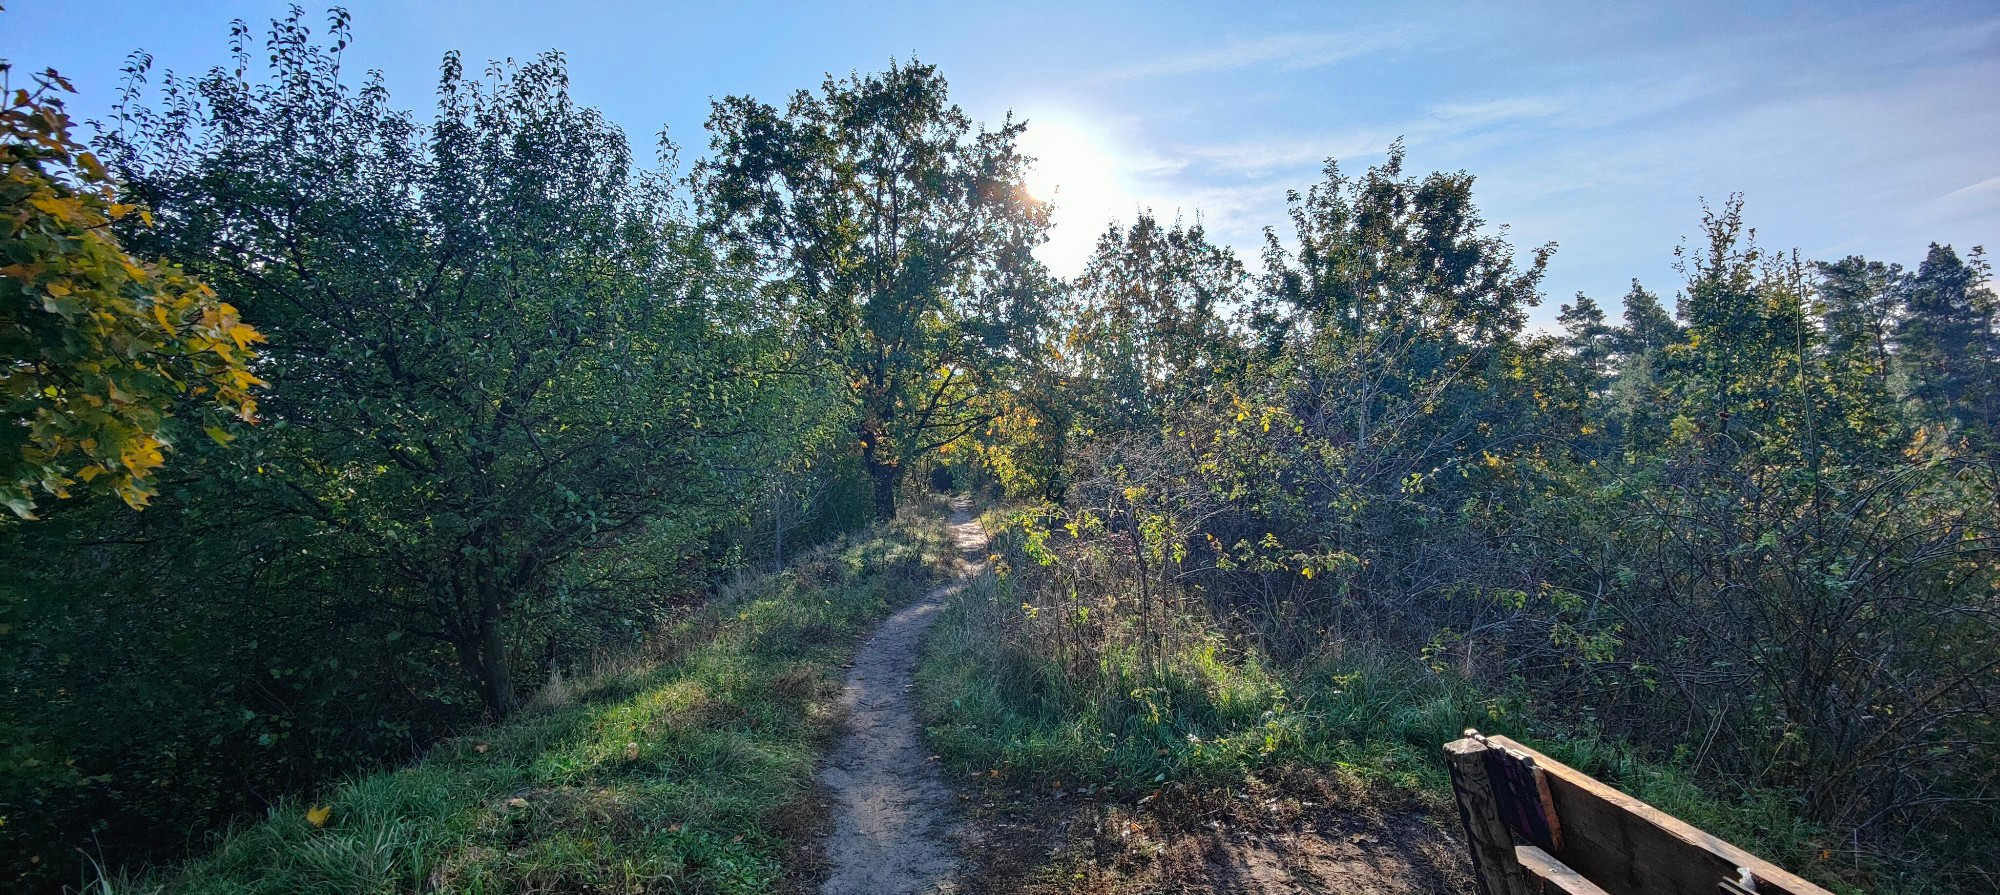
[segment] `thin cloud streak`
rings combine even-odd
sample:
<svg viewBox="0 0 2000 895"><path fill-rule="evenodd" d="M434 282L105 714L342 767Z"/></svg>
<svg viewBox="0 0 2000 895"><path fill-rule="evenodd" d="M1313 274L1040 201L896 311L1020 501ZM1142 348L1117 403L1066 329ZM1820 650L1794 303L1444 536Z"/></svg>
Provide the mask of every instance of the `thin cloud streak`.
<svg viewBox="0 0 2000 895"><path fill-rule="evenodd" d="M1945 201L1987 193L1993 193L2000 192L2000 176L1991 178L1962 187L1940 196L1937 201Z"/></svg>
<svg viewBox="0 0 2000 895"><path fill-rule="evenodd" d="M1104 72L1089 80L1101 84L1177 75L1228 71L1261 66L1273 66L1287 71L1321 67L1368 54L1407 45L1413 32L1408 27L1386 31L1360 34L1337 32L1279 35L1243 40L1231 40L1220 46Z"/></svg>

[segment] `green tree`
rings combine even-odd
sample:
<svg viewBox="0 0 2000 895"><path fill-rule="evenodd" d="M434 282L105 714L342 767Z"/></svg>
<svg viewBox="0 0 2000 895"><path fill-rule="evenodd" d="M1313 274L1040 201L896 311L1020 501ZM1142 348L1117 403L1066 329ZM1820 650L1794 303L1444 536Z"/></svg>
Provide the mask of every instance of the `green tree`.
<svg viewBox="0 0 2000 895"><path fill-rule="evenodd" d="M1073 285L1076 320L1067 345L1079 360L1079 386L1088 389L1086 425L1102 433L1139 432L1159 427L1171 407L1200 399L1227 361L1232 348L1220 311L1239 305L1247 293L1250 278L1232 251L1209 242L1200 224L1163 226L1151 213L1142 213L1129 228L1110 227L1101 237L1086 268Z"/></svg>
<svg viewBox="0 0 2000 895"><path fill-rule="evenodd" d="M1558 324L1563 328L1565 348L1586 375L1585 380L1593 391L1599 388L1610 372L1609 365L1616 346L1616 331L1606 323L1606 314L1593 299L1579 293L1574 304L1561 306L1558 316Z"/></svg>
<svg viewBox="0 0 2000 895"><path fill-rule="evenodd" d="M1902 294L1903 315L1896 332L1899 359L1904 370L1909 397L1928 419L1953 422L1962 431L1990 444L2000 437L2000 308L1988 283L1991 275L1982 251L1975 249L1968 262L1950 247L1932 244L1923 263L1905 284Z"/></svg>
<svg viewBox="0 0 2000 895"><path fill-rule="evenodd" d="M1658 295L1646 289L1635 278L1623 301L1623 323L1616 335L1617 352L1630 357L1656 351L1678 340L1682 333L1679 325L1661 303Z"/></svg>
<svg viewBox="0 0 2000 895"><path fill-rule="evenodd" d="M1666 436L1664 401L1653 375L1659 357L1666 347L1679 341L1683 335L1681 327L1663 305L1658 295L1646 289L1635 278L1623 300L1622 325L1613 330L1612 339L1617 356L1614 362L1615 376L1609 387L1608 422L1629 453L1642 453L1649 446L1657 443Z"/></svg>
<svg viewBox="0 0 2000 895"><path fill-rule="evenodd" d="M1842 366L1851 366L1886 389L1891 370L1892 344L1896 329L1897 304L1906 278L1901 266L1850 256L1836 262L1815 264L1819 277L1820 315L1825 334L1827 351Z"/></svg>
<svg viewBox="0 0 2000 895"><path fill-rule="evenodd" d="M476 79L447 58L436 112L423 124L391 105L379 82L345 83L336 58L347 40L344 16L320 39L295 14L272 25L269 71L250 65L247 28L235 28L236 64L141 95L142 59L103 154L137 206L154 208L158 226L140 227L136 211L112 227L133 255L172 257L272 338L256 362L262 425L231 428L232 446L182 436L145 514L102 500L68 501L0 536L0 604L10 686L0 693L0 757L51 775L0 775L0 864L48 867L94 839L114 858L172 857L196 830L424 744L483 715L504 715L555 665L574 667L608 645L630 642L734 555L726 536L744 525L775 468L818 449L814 427L843 418L832 397L797 375L799 340L759 304L752 279L724 271L673 187L672 167L638 168L621 133L570 97L560 56L492 68Z"/></svg>
<svg viewBox="0 0 2000 895"><path fill-rule="evenodd" d="M392 107L378 81L353 90L341 81L337 55L347 40L344 15L336 14L331 48L315 45L296 15L273 26L273 78L258 84L220 68L184 89L169 89L163 112L128 106L118 158L135 190L170 216L149 243L180 258L277 337L269 355L271 438L258 443L257 467L241 472L265 510L309 519L323 531L312 552L324 564L366 566L367 611L448 646L494 715L505 715L519 702L511 636L559 594L576 561L651 532L689 549L728 516L730 484L786 445L773 427L812 409L788 406L759 371L778 334L752 311L748 286L719 273L698 232L681 221L667 173L634 173L625 137L594 111L574 104L560 55L491 69L485 83L467 77L457 56L446 57L435 119L424 129Z"/></svg>
<svg viewBox="0 0 2000 895"><path fill-rule="evenodd" d="M1538 286L1554 245L1535 248L1527 265L1520 266L1503 234L1482 233L1485 224L1471 198L1471 175L1435 173L1420 179L1402 174L1403 147L1392 145L1387 161L1352 179L1329 160L1323 182L1289 199L1295 248L1287 248L1273 231L1266 230L1265 277L1266 304L1287 327L1305 333L1294 360L1308 365L1299 381L1316 393L1337 387L1343 419L1317 423L1346 429L1341 436L1362 444L1374 439L1457 439L1478 422L1478 395L1504 362L1504 352L1525 322L1527 309L1540 301ZM1400 425L1413 425L1412 412L1442 426L1383 431L1384 418L1395 417Z"/></svg>
<svg viewBox="0 0 2000 895"><path fill-rule="evenodd" d="M709 121L714 155L696 172L707 221L739 258L766 271L776 303L812 335L834 378L844 384L857 414L853 430L873 488L877 517L892 518L902 471L918 458L977 433L992 416L978 399L979 385L1010 341L1038 312L1038 265L1031 255L1048 225L1047 208L1029 197L1021 182L1028 160L1014 146L1024 125L1009 119L994 131L976 127L948 98L946 83L934 67L912 60L877 74L825 81L818 92L796 92L784 109L738 95L717 101Z"/></svg>

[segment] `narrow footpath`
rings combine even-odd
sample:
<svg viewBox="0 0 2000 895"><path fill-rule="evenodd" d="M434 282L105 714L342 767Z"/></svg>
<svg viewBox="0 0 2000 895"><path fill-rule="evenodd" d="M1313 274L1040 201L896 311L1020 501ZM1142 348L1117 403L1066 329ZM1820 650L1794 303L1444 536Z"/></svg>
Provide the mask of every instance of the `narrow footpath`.
<svg viewBox="0 0 2000 895"><path fill-rule="evenodd" d="M950 536L964 554L957 578L885 620L856 656L841 699L847 728L819 774L833 800L832 828L825 845L831 872L821 890L826 895L912 895L956 891L958 820L953 791L946 786L923 743L911 692L925 634L938 618L948 598L984 569L986 538L967 504L956 504L950 522Z"/></svg>

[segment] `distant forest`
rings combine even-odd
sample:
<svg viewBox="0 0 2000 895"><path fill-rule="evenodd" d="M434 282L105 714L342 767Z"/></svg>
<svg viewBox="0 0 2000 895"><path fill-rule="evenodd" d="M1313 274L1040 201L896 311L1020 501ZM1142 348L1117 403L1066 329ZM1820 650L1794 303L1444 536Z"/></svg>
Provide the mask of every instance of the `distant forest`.
<svg viewBox="0 0 2000 895"><path fill-rule="evenodd" d="M394 102L379 77L341 70L347 17L317 35L296 12L264 34L239 25L213 71L170 76L135 54L115 109L87 143L61 111L66 81L14 68L5 105L0 357L0 568L0 861L10 885L74 885L81 861L128 867L183 858L239 819L514 713L547 681L631 644L726 580L883 519L933 484L1022 508L1023 580L1131 620L1136 662L1168 661L1151 612L1197 613L1227 647L1284 669L1369 650L1476 689L1492 719L1532 715L1545 734L1612 740L1822 844L1827 877L1914 891L1991 891L2000 876L2000 307L1983 250L1934 244L1921 259L1811 258L1757 244L1742 197L1718 198L1677 253L1685 280L1563 301L1555 331L1528 327L1554 246L1515 247L1478 212L1471 174L1406 172L1401 144L1365 170L1328 162L1250 258L1217 243L1193 220L1144 214L1106 229L1080 276L1056 277L1036 259L1051 209L1024 189L1023 121L980 125L951 103L942 73L914 59L769 98L716 100L701 148L639 146L570 91L562 55L480 68L452 54L422 115Z"/></svg>

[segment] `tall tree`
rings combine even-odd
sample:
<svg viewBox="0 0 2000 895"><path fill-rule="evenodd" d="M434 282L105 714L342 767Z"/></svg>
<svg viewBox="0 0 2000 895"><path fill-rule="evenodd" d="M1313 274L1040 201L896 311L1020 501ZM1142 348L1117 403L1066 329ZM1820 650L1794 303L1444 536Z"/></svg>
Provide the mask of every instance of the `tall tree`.
<svg viewBox="0 0 2000 895"><path fill-rule="evenodd" d="M1516 268L1505 235L1481 233L1484 223L1471 199L1474 177L1465 173L1434 173L1421 179L1403 175L1404 149L1400 142L1391 146L1388 160L1357 178L1346 176L1332 160L1324 168L1324 182L1288 197L1295 249L1287 249L1273 230L1266 230L1267 290L1279 306L1301 315L1315 328L1342 330L1351 336L1394 329L1420 331L1445 343L1478 344L1517 332L1539 297L1534 290L1554 245L1536 248L1527 269Z"/></svg>
<svg viewBox="0 0 2000 895"><path fill-rule="evenodd" d="M1681 330L1673 315L1665 309L1658 295L1644 288L1635 278L1623 301L1623 324L1616 335L1617 352L1629 357L1656 351L1679 339Z"/></svg>
<svg viewBox="0 0 2000 895"><path fill-rule="evenodd" d="M1307 378L1328 374L1354 378L1339 404L1350 414L1351 437L1363 443L1376 436L1383 415L1421 406L1428 417L1457 420L1449 429L1472 422L1462 414L1525 322L1527 309L1540 301L1538 287L1554 244L1533 249L1528 264L1520 266L1504 233L1487 233L1472 196L1473 177L1464 173L1434 173L1420 179L1403 173L1404 148L1397 142L1385 162L1356 177L1346 176L1332 160L1324 168L1325 181L1289 198L1294 247L1285 246L1274 231L1266 230L1264 302L1286 328L1306 331L1306 350L1329 354L1315 360ZM1422 438L1421 432L1388 433L1391 438Z"/></svg>
<svg viewBox="0 0 2000 895"><path fill-rule="evenodd" d="M709 121L714 155L697 172L706 219L741 259L764 269L779 304L811 333L857 410L855 433L880 518L893 517L902 472L919 457L972 435L990 418L977 399L978 385L1009 340L1036 312L1037 263L1031 255L1048 225L1048 209L1028 195L1021 181L1029 160L1015 148L1024 125L1009 118L993 131L977 126L948 97L946 80L933 67L911 59L880 73L825 80L818 92L798 91L783 110L743 95L716 101Z"/></svg>
<svg viewBox="0 0 2000 895"><path fill-rule="evenodd" d="M1231 349L1221 312L1242 302L1250 279L1232 251L1209 242L1201 225L1162 224L1150 213L1142 213L1129 228L1111 227L1102 235L1084 273L1073 283L1078 319L1067 346L1084 363L1079 375L1091 383L1090 425L1103 432L1136 431L1158 427L1169 407L1197 398Z"/></svg>
<svg viewBox="0 0 2000 895"><path fill-rule="evenodd" d="M1600 305L1586 295L1579 293L1574 304L1564 305L1559 309L1558 320L1564 331L1564 346L1576 363L1585 373L1584 381L1593 391L1600 387L1610 371L1608 367L1616 346L1616 331L1606 323L1606 316Z"/></svg>
<svg viewBox="0 0 2000 895"><path fill-rule="evenodd" d="M1869 443L1882 453L1899 449L1905 422L1891 379L1895 368L1894 345L1899 302L1908 278L1900 266L1850 256L1836 262L1815 264L1815 310L1818 315L1823 367L1833 393L1840 397L1848 412L1827 422L1828 437L1853 447ZM1851 462L1875 466L1887 462L1887 456L1849 456Z"/></svg>
<svg viewBox="0 0 2000 895"><path fill-rule="evenodd" d="M2000 308L1988 283L1991 271L1978 249L1965 261L1949 246L1932 244L1923 263L1903 286L1903 315L1895 335L1910 397L1928 418L1955 423L1962 431L1985 441L2000 439L2000 328Z"/></svg>
<svg viewBox="0 0 2000 895"><path fill-rule="evenodd" d="M1901 266L1850 256L1835 262L1822 262L1814 266L1818 274L1819 313L1825 334L1827 351L1843 365L1854 365L1876 381L1886 384L1890 373L1892 344L1896 329L1897 306L1906 277Z"/></svg>
<svg viewBox="0 0 2000 895"><path fill-rule="evenodd" d="M755 374L765 324L750 316L749 288L720 275L696 230L679 219L667 176L635 173L623 133L570 98L563 59L553 54L470 79L456 56L446 57L436 113L427 130L393 107L378 81L353 89L339 77L346 18L336 13L332 47L316 45L296 15L273 26L271 79L259 83L222 68L168 93L164 111L129 106L118 162L165 222L145 243L181 258L269 332L270 435L258 442L256 468L239 471L246 495L265 512L308 520L321 531L308 551L276 554L300 575L337 568L359 592L354 611L447 646L495 716L518 704L512 637L583 557L665 526L683 533L725 517L727 483L778 442L760 435L792 409Z"/></svg>

